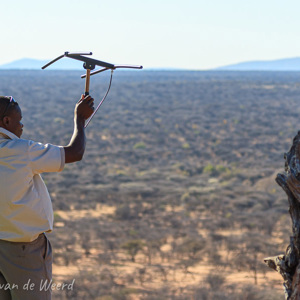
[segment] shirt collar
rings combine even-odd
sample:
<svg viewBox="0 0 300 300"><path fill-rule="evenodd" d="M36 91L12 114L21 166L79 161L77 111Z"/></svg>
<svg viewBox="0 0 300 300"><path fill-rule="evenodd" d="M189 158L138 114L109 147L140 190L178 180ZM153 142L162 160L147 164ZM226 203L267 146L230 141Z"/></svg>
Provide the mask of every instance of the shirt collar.
<svg viewBox="0 0 300 300"><path fill-rule="evenodd" d="M19 137L18 137L14 134L11 132L7 130L2 127L0 127L0 140L1 138L8 139L19 139Z"/></svg>

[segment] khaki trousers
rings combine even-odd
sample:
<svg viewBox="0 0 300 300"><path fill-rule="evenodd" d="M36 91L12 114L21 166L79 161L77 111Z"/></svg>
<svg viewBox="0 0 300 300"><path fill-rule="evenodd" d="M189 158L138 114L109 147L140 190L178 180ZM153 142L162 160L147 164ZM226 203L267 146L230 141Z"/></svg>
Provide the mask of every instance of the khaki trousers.
<svg viewBox="0 0 300 300"><path fill-rule="evenodd" d="M36 240L27 243L19 242L11 242L0 240L0 300L51 300L51 288L47 289L48 285L45 285L46 280L49 284L52 277L52 250L51 245L45 234L41 234Z"/></svg>

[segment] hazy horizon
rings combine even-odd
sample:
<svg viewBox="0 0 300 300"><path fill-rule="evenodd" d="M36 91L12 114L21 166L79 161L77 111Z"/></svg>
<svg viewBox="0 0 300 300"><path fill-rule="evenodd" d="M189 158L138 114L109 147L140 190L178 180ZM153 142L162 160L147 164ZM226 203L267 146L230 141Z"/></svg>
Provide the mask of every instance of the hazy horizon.
<svg viewBox="0 0 300 300"><path fill-rule="evenodd" d="M300 71L300 55L299 57L285 58L278 59L274 60L264 60L246 61L225 65L210 69L199 69L198 71L219 71L225 70L240 71L257 71L264 70L277 71ZM13 69L20 70L32 70L41 69L42 66L50 61L51 59L46 60L42 60L34 58L22 58L0 65L0 70L6 70ZM72 59L64 58L49 67L49 69L56 70L83 70L82 66L82 62ZM171 67L153 67L144 67L144 70L170 70L197 71L196 69L190 69ZM114 61L109 63L115 63Z"/></svg>

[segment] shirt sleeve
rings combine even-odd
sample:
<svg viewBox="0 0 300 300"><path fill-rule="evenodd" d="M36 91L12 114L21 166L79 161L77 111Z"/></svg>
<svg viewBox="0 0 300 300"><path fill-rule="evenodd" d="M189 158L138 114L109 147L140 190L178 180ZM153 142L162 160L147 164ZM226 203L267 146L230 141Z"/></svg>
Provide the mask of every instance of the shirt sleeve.
<svg viewBox="0 0 300 300"><path fill-rule="evenodd" d="M28 151L28 155L31 167L34 174L38 174L46 172L59 172L63 170L65 163L65 155L64 150L62 146L57 146L50 144L45 144L29 141Z"/></svg>

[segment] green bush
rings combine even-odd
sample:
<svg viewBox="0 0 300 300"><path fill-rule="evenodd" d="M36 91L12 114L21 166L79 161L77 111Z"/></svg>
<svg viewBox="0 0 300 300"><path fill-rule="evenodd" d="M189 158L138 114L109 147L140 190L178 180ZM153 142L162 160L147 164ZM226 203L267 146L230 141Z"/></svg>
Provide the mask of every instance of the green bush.
<svg viewBox="0 0 300 300"><path fill-rule="evenodd" d="M143 142L139 142L135 144L133 148L136 149L145 149L146 147L145 143Z"/></svg>
<svg viewBox="0 0 300 300"><path fill-rule="evenodd" d="M141 240L130 240L126 242L120 247L123 249L127 251L127 252L131 257L131 261L134 262L135 262L135 257L139 251L143 249L144 245L143 241Z"/></svg>
<svg viewBox="0 0 300 300"><path fill-rule="evenodd" d="M203 172L206 173L213 173L217 170L215 168L212 164L208 164L205 168L204 166Z"/></svg>
<svg viewBox="0 0 300 300"><path fill-rule="evenodd" d="M190 147L189 143L184 143L182 146L183 149L190 149Z"/></svg>

